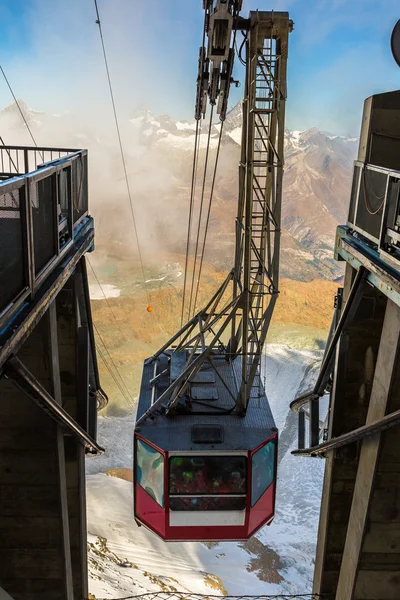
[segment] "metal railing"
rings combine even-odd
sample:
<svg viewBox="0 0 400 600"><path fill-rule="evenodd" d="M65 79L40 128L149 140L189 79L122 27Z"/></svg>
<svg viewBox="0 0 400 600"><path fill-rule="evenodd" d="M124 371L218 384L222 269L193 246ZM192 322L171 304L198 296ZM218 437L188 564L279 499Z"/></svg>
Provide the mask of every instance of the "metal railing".
<svg viewBox="0 0 400 600"><path fill-rule="evenodd" d="M348 225L356 232L360 234L378 247L379 252L388 254L400 261L400 172L360 162L355 160L348 220Z"/></svg>
<svg viewBox="0 0 400 600"><path fill-rule="evenodd" d="M355 277L346 302L342 308L342 296L343 290L339 288L335 303L335 311L324 355L316 382L313 388L293 401L290 406L291 410L298 414L298 450L293 453L308 455L319 455L312 450L319 447L321 439L324 443L329 435L329 422L330 412L329 407L324 421L320 421L320 402L326 393L330 393L337 345L343 332L352 323L364 291L368 272L364 267L360 267ZM309 424L308 437L306 430L306 420ZM305 448L307 438L309 447Z"/></svg>
<svg viewBox="0 0 400 600"><path fill-rule="evenodd" d="M0 146L0 180L2 180L32 172L48 163L64 157L72 153L80 152L80 149L53 148L47 147L38 147L10 146Z"/></svg>
<svg viewBox="0 0 400 600"><path fill-rule="evenodd" d="M0 330L24 302L33 297L41 283L61 260L79 234L80 225L88 214L87 150L75 150L10 146L2 146L0 152Z"/></svg>

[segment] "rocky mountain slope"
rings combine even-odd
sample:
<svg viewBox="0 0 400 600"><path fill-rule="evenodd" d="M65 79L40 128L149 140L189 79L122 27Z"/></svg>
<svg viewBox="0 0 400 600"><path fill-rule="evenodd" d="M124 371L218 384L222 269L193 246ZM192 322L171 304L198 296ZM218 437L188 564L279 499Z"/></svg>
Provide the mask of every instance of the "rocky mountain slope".
<svg viewBox="0 0 400 600"><path fill-rule="evenodd" d="M314 128L307 131L286 131L285 138L286 163L284 181L283 212L283 245L281 267L283 276L304 281L320 278L334 279L341 276L341 267L332 260L332 249L336 224L345 222L351 184L352 164L357 148L357 139L325 134ZM156 116L142 106L120 123L140 240L146 262L173 252L182 255L185 247L195 133L195 122L176 121L167 115ZM115 244L136 246L119 152L113 131L106 132L103 125L84 124L72 113L57 115L31 110L20 100L20 105L39 144L90 148L90 205L97 222L97 243L115 251ZM237 167L239 160L241 132L241 107L238 103L230 112L225 122L212 209L206 258L218 267L229 268L232 263L237 192ZM30 143L18 107L11 105L0 111L0 126L7 143ZM195 218L199 207L201 177L203 173L208 132L206 124L202 124L196 193ZM220 124L216 122L211 128L209 165L213 165L218 141ZM212 172L209 168L205 188L204 203L208 206Z"/></svg>
<svg viewBox="0 0 400 600"><path fill-rule="evenodd" d="M328 135L313 128L307 131L285 131L285 166L283 208L283 237L282 272L284 276L307 281L317 277L333 279L341 275L340 267L332 259L332 249L336 225L346 221L352 173L352 165L357 149L358 138ZM224 126L220 159L211 224L210 244L208 258L215 261L217 254L221 264L230 262L234 233L233 228L236 211L237 185L237 167L239 160L241 136L241 107L238 103L229 113ZM157 117L145 109L138 109L129 121L136 137L153 155L163 154L163 163L167 152L170 169L186 186L180 189L175 199L176 205L180 205L179 196L184 191L183 211L188 202L188 178L191 172L191 160L194 146L195 124L187 122L176 122L166 115ZM202 173L208 130L203 126L200 137L199 172ZM210 137L211 152L209 162L213 160L218 141L220 124L213 124ZM174 229L172 221L169 226Z"/></svg>

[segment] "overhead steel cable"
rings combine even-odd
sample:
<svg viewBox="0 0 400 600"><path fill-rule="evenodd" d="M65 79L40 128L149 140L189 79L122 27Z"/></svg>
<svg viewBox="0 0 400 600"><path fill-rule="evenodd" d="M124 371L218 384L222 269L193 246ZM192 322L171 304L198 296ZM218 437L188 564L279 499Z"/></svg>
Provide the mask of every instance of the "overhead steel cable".
<svg viewBox="0 0 400 600"><path fill-rule="evenodd" d="M186 246L186 250L184 274L184 281L182 298L181 319L180 327L183 328L184 311L186 295L187 276L189 255L190 251L190 243L192 219L193 215L194 195L196 184L197 162L201 136L201 132L199 135L199 126L200 120L196 120L196 126L193 161L191 185L191 191L189 209L188 226Z"/></svg>
<svg viewBox="0 0 400 600"><path fill-rule="evenodd" d="M131 399L130 393L126 385L124 380L121 375L109 351L107 346L104 341L95 323L93 323L95 331L98 337L103 345L109 359L122 384L125 389L128 396L128 402L132 402L132 397Z"/></svg>
<svg viewBox="0 0 400 600"><path fill-rule="evenodd" d="M148 304L150 304L149 294L147 288L142 255L136 221L132 198L126 165L125 157L116 108L110 73L101 24L97 2L97 0L94 0L95 9L97 18L96 23L98 25L104 60L107 76L108 83L112 105L119 146L126 185L130 207L132 219L137 245L143 281Z"/></svg>
<svg viewBox="0 0 400 600"><path fill-rule="evenodd" d="M207 145L202 191L200 206L198 227L197 232L196 247L194 257L194 265L192 277L188 319L195 314L198 294L206 241L211 210L212 201L219 156L224 119L221 122L221 126L217 148L217 152L214 167L209 204L204 234L202 250L199 271L196 288L195 298L193 306L193 314L192 311L192 302L197 259L198 247L201 225L201 220L206 178L207 166L210 143L210 139L212 124L212 120L214 105L212 105L211 108L210 122ZM237 27L235 27L233 38L232 48L237 50L236 38L237 32ZM246 37L240 49L239 54L247 38ZM236 14L235 22L237 20L238 14ZM204 36L203 38L203 46L204 44Z"/></svg>
<svg viewBox="0 0 400 600"><path fill-rule="evenodd" d="M218 164L219 155L221 143L223 127L224 122L222 120L221 125L220 132L218 141L217 150L212 181L206 221L201 255L198 275L194 302L193 309L193 313L196 314L196 309L199 289L202 271L202 267L204 258L207 236L210 218L212 202Z"/></svg>
<svg viewBox="0 0 400 600"><path fill-rule="evenodd" d="M132 399L126 391L126 387L124 388L117 376L118 375L120 377L119 373L114 371L113 370L107 358L102 349L98 343L96 343L96 349L107 370L114 381L120 392L122 396L128 405L132 405Z"/></svg>
<svg viewBox="0 0 400 600"><path fill-rule="evenodd" d="M195 277L197 260L197 255L198 251L199 241L201 226L201 221L203 208L205 188L206 179L210 146L211 133L212 129L212 122L214 105L212 104L210 114L209 129L208 134L206 151L201 195L197 230L196 241L194 256L194 264L193 268L191 286L188 317L190 319L191 314L193 294Z"/></svg>
<svg viewBox="0 0 400 600"><path fill-rule="evenodd" d="M118 330L122 336L125 340L126 341L128 341L122 330L120 328L113 310L110 304L102 286L93 267L87 256L87 258L86 259L90 267L98 285L99 286L105 300L108 308L111 313L116 326Z"/></svg>
<svg viewBox="0 0 400 600"><path fill-rule="evenodd" d="M10 151L6 146L6 145L2 136L0 136L0 141L6 152L9 158L10 163L14 168L16 172L17 175L18 173L18 169L11 155ZM11 171L11 168L10 169Z"/></svg>
<svg viewBox="0 0 400 600"><path fill-rule="evenodd" d="M96 351L99 355L114 382L123 397L127 403L129 405L131 401L130 401L129 397L127 397L125 392L120 383L116 377L114 372L113 372L104 355L102 350L99 345L100 344L96 344Z"/></svg>
<svg viewBox="0 0 400 600"><path fill-rule="evenodd" d="M189 208L188 229L186 247L185 267L184 274L184 282L182 298L181 320L180 327L183 328L184 311L186 296L187 274L190 249L191 226L193 215L194 197L196 182L197 170L201 136L201 119L196 117L196 127L194 148L193 167L192 171L191 190L190 204ZM204 20L202 39L202 50L203 50L205 46L206 30L206 16ZM201 54L201 60L199 72L199 77L202 76L204 63L204 52L202 51Z"/></svg>
<svg viewBox="0 0 400 600"><path fill-rule="evenodd" d="M2 66L0 64L0 69L2 73L8 87L11 93L15 103L19 111L28 131L33 142L36 148L38 148L38 146L24 114L16 97L9 81L4 71ZM41 157L42 161L44 160L43 153L38 150L39 154Z"/></svg>

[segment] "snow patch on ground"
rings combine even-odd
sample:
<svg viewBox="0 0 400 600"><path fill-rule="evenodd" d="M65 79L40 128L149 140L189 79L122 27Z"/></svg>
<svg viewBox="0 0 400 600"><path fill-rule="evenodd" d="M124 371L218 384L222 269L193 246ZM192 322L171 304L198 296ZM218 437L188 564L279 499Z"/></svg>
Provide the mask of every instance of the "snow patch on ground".
<svg viewBox="0 0 400 600"><path fill-rule="evenodd" d="M109 284L102 284L101 287L97 284L90 284L89 287L90 298L93 300L102 300L105 298L115 298L120 296L121 291L116 286Z"/></svg>

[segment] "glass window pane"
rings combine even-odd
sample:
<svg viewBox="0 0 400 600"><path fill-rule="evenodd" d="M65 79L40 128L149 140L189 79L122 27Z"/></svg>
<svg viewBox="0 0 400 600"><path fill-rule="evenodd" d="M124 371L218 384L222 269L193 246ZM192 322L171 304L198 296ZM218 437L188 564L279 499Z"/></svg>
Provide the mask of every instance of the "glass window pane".
<svg viewBox="0 0 400 600"><path fill-rule="evenodd" d="M246 468L247 458L244 456L200 456L179 456L171 457L169 463L170 473L169 486L170 494L237 494L246 493Z"/></svg>
<svg viewBox="0 0 400 600"><path fill-rule="evenodd" d="M246 505L246 497L244 496L238 497L226 495L228 496L214 496L210 497L204 496L193 497L185 496L170 496L170 509L174 511L212 511L235 510L244 510Z"/></svg>
<svg viewBox="0 0 400 600"><path fill-rule="evenodd" d="M164 507L164 456L147 444L140 440L137 440L136 473L136 482L162 507Z"/></svg>
<svg viewBox="0 0 400 600"><path fill-rule="evenodd" d="M252 498L251 505L254 506L255 504L269 487L273 481L275 472L275 466L276 444L275 440L271 440L270 442L258 450L252 457Z"/></svg>

